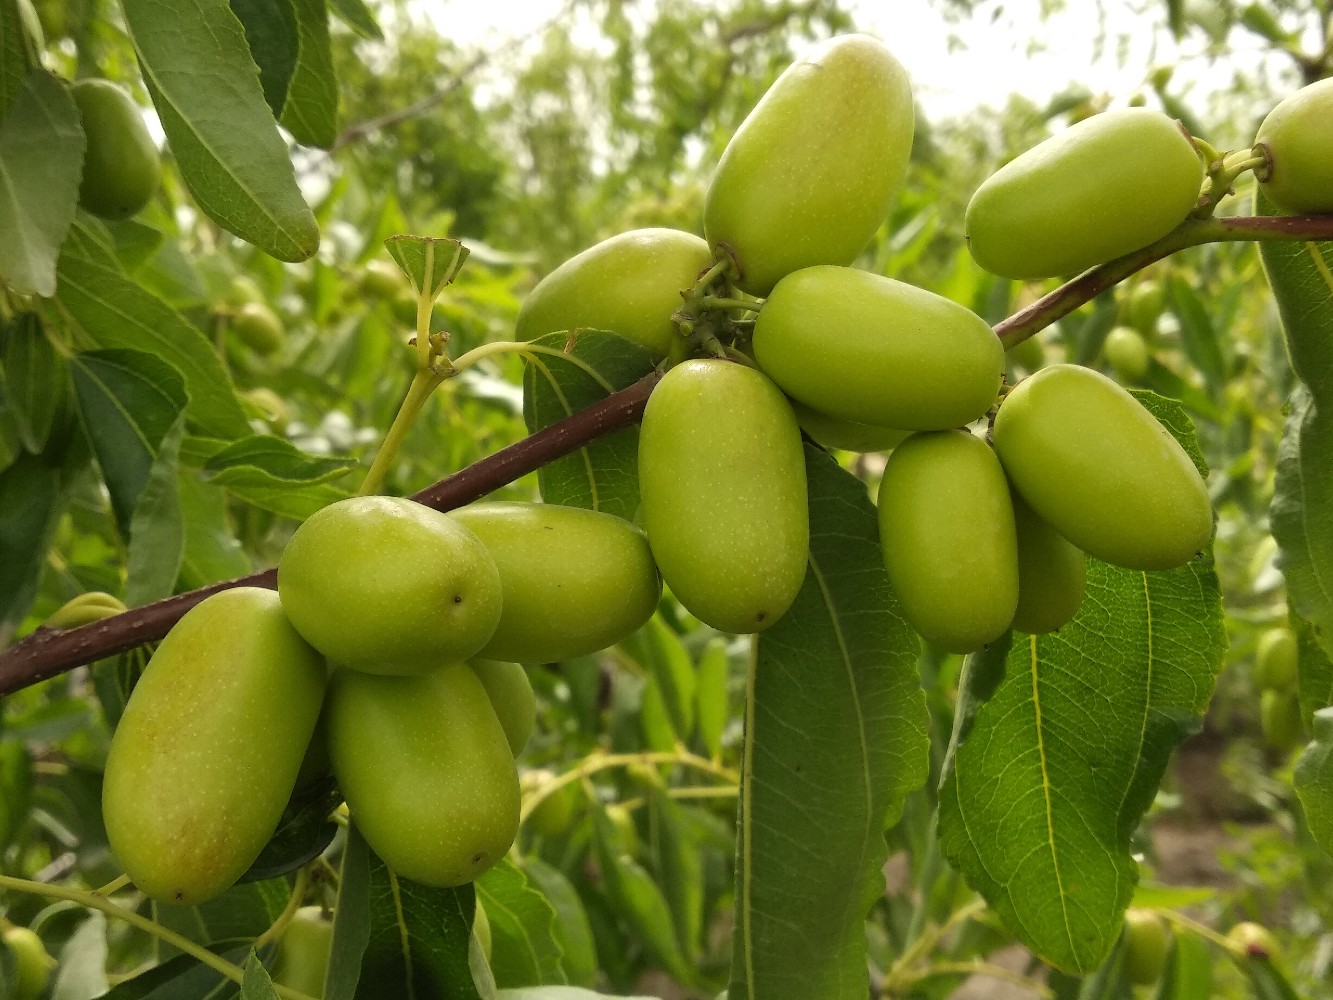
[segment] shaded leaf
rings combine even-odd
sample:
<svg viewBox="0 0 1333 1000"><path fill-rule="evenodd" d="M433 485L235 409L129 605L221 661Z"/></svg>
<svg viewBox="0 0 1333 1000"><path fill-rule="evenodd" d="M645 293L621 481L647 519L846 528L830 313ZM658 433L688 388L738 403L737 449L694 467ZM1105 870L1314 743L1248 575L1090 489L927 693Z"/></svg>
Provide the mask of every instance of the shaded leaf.
<svg viewBox="0 0 1333 1000"><path fill-rule="evenodd" d="M31 757L23 743L15 740L0 743L0 855L14 841L28 815L34 784Z"/></svg>
<svg viewBox="0 0 1333 1000"><path fill-rule="evenodd" d="M688 652L675 632L655 615L640 629L622 642L622 650L638 663L653 680L659 692L672 729L679 740L686 743L694 731L696 680L695 669Z"/></svg>
<svg viewBox="0 0 1333 1000"><path fill-rule="evenodd" d="M12 103L22 90L27 73L33 68L32 54L25 38L25 28L16 0L0 0L0 120L4 117Z"/></svg>
<svg viewBox="0 0 1333 1000"><path fill-rule="evenodd" d="M193 475L182 473L179 482L181 502L186 529L185 545L178 584L184 589L192 589L221 580L231 579L248 574L253 568L230 524L224 492L221 488L202 482Z"/></svg>
<svg viewBox="0 0 1333 1000"><path fill-rule="evenodd" d="M119 984L105 994L103 1000L230 1000L239 994L239 986L192 957L181 954ZM234 964L244 963L251 949L248 943L217 949L218 956Z"/></svg>
<svg viewBox="0 0 1333 1000"><path fill-rule="evenodd" d="M694 827L688 820L683 809L660 787L655 787L650 794L651 812L660 875L680 943L687 959L692 964L697 964L703 932L704 910L704 875L701 847Z"/></svg>
<svg viewBox="0 0 1333 1000"><path fill-rule="evenodd" d="M287 98L288 86L297 65L300 45L296 13L290 0L228 0L232 11L241 23L252 59L256 63L265 100L274 118L281 116Z"/></svg>
<svg viewBox="0 0 1333 1000"><path fill-rule="evenodd" d="M322 853L332 841L338 829L330 814L343 800L332 779L328 778L297 789L286 807L272 836L259 855L238 881L242 882L259 881L275 878L295 871Z"/></svg>
<svg viewBox="0 0 1333 1000"><path fill-rule="evenodd" d="M574 887L559 870L536 857L523 859L523 870L530 884L538 888L555 911L556 919L554 930L562 952L562 963L567 981L576 985L588 986L595 981L597 970L597 959L592 932L582 903Z"/></svg>
<svg viewBox="0 0 1333 1000"><path fill-rule="evenodd" d="M383 33L373 15L363 0L330 0L330 6L346 24L362 37L374 40L383 40Z"/></svg>
<svg viewBox="0 0 1333 1000"><path fill-rule="evenodd" d="M252 939L265 932L283 910L289 898L289 886L283 879L236 885L209 901L192 907L154 903L152 907L154 920L197 944L215 948L218 944ZM180 954L178 950L158 941L159 956L164 959ZM238 964L243 963L245 955L243 951L234 961Z"/></svg>
<svg viewBox="0 0 1333 1000"><path fill-rule="evenodd" d="M747 707L737 865L736 914L730 996L734 1000L795 996L817 1000L862 1000L869 990L864 926L867 912L884 890L882 867L888 853L883 831L900 816L906 795L923 784L928 770L927 712L917 669L918 639L902 617L890 588L879 545L877 513L863 484L820 449L806 445L811 535L811 560L802 588L789 612L759 636L752 666L752 703Z"/></svg>
<svg viewBox="0 0 1333 1000"><path fill-rule="evenodd" d="M332 147L337 135L339 90L332 56L328 27L328 14L325 0L290 0L295 10L299 35L299 57L288 87L280 121L299 143L324 148Z"/></svg>
<svg viewBox="0 0 1333 1000"><path fill-rule="evenodd" d="M313 215L301 196L289 157L266 102L242 29L225 0L122 0L121 7L141 65L143 77L184 180L199 207L219 225L282 261L303 261L318 249L319 231Z"/></svg>
<svg viewBox="0 0 1333 1000"><path fill-rule="evenodd" d="M130 523L125 604L135 607L172 595L178 577L185 546L185 529L179 491L178 474L180 440L183 434L184 420L181 416L159 444L142 490L137 498Z"/></svg>
<svg viewBox="0 0 1333 1000"><path fill-rule="evenodd" d="M1177 930L1174 936L1162 977L1156 993L1156 1000L1204 1000L1213 996L1212 970L1213 958L1209 944L1198 936Z"/></svg>
<svg viewBox="0 0 1333 1000"><path fill-rule="evenodd" d="M1314 714L1321 709L1333 705L1333 662L1320 643L1315 630L1311 624L1293 612L1289 617L1290 626L1298 638L1298 683L1302 717L1308 727Z"/></svg>
<svg viewBox="0 0 1333 1000"><path fill-rule="evenodd" d="M246 959L240 994L241 1000L280 1000L268 972L254 950L252 949Z"/></svg>
<svg viewBox="0 0 1333 1000"><path fill-rule="evenodd" d="M99 911L91 910L60 950L58 969L50 1000L91 1000L104 996L109 988L106 970L108 951L106 917Z"/></svg>
<svg viewBox="0 0 1333 1000"><path fill-rule="evenodd" d="M581 331L572 339L561 332L537 338L531 343L572 354L597 372L604 386L574 364L543 354L528 359L524 379L524 420L530 434L600 400L611 392L627 387L654 369L654 358L645 348L607 331ZM543 466L537 473L544 502L591 508L632 520L639 505L637 467L638 427L630 427L597 439L578 451Z"/></svg>
<svg viewBox="0 0 1333 1000"><path fill-rule="evenodd" d="M23 454L0 474L0 565L5 569L0 575L0 648L6 646L27 613L35 595L45 557L65 505L60 469L49 464L43 457Z"/></svg>
<svg viewBox="0 0 1333 1000"><path fill-rule="evenodd" d="M563 952L556 927L557 913L543 893L529 882L525 872L504 859L475 882L476 898L483 904L492 929L493 946L490 964L498 987L535 985L543 983L565 983L567 979L562 961Z"/></svg>
<svg viewBox="0 0 1333 1000"><path fill-rule="evenodd" d="M235 441L210 455L203 466L203 471L214 484L249 483L258 485L311 484L327 482L338 478L357 465L355 459L333 456L315 456L302 451L284 438L267 435L256 435Z"/></svg>
<svg viewBox="0 0 1333 1000"><path fill-rule="evenodd" d="M64 238L74 218L86 142L75 103L68 90L51 74L35 69L24 78L23 86L0 124L0 234L0 280L19 293L51 297L56 292L56 264Z"/></svg>
<svg viewBox="0 0 1333 1000"><path fill-rule="evenodd" d="M723 733L730 716L729 695L728 689L730 670L730 664L725 641L714 637L705 647L697 665L697 711L699 739L708 755L716 759L721 754Z"/></svg>
<svg viewBox="0 0 1333 1000"><path fill-rule="evenodd" d="M1198 371L1203 375L1206 385L1215 393L1227 384L1227 366L1212 319L1200 296L1188 282L1179 276L1173 275L1168 284L1172 308L1180 322L1180 336L1185 353Z"/></svg>
<svg viewBox="0 0 1333 1000"><path fill-rule="evenodd" d="M68 376L68 365L48 339L37 314L21 313L0 330L0 369L3 373L4 401L15 422L20 442L26 450L35 454L43 450L65 399Z"/></svg>
<svg viewBox="0 0 1333 1000"><path fill-rule="evenodd" d="M1307 825L1316 841L1326 853L1333 854L1333 707L1321 709L1313 715L1313 739L1300 756L1294 770L1293 785L1301 801Z"/></svg>

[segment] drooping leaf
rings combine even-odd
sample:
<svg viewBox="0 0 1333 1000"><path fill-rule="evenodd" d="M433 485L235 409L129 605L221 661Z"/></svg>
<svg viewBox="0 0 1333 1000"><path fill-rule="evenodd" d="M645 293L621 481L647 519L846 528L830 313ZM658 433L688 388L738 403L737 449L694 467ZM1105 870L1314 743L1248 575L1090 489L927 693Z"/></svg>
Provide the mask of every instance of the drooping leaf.
<svg viewBox="0 0 1333 1000"><path fill-rule="evenodd" d="M296 14L291 0L228 0L232 11L241 23L251 56L257 67L264 96L274 118L281 116L287 97L288 87L297 64L300 44Z"/></svg>
<svg viewBox="0 0 1333 1000"><path fill-rule="evenodd" d="M217 949L219 944L252 939L263 933L282 912L289 898L290 888L285 880L274 879L262 882L252 882L234 886L211 900L193 907L169 905L154 903L152 908L154 920L195 943ZM178 954L178 950L158 941L159 957L165 960ZM244 960L243 952L236 961L240 965Z"/></svg>
<svg viewBox="0 0 1333 1000"><path fill-rule="evenodd" d="M717 758L721 753L723 734L730 715L728 686L730 670L729 658L724 640L718 638L709 641L699 658L697 669L697 714L699 738L710 757Z"/></svg>
<svg viewBox="0 0 1333 1000"><path fill-rule="evenodd" d="M152 355L177 371L184 380L190 421L214 436L228 440L250 434L250 428L236 396L232 381L208 338L181 315L125 274L111 255L98 253L97 241L76 225L59 261L59 301L97 347L105 349L129 349Z"/></svg>
<svg viewBox="0 0 1333 1000"><path fill-rule="evenodd" d="M563 955L556 926L557 913L543 893L529 882L525 871L504 860L475 881L477 900L484 906L492 931L493 948L490 964L498 987L509 987L568 982L562 961Z"/></svg>
<svg viewBox="0 0 1333 1000"><path fill-rule="evenodd" d="M124 538L130 538L131 519L163 442L188 405L183 378L169 363L149 353L131 350L102 350L80 353L72 359L73 382L79 409L110 495L112 507Z"/></svg>
<svg viewBox="0 0 1333 1000"><path fill-rule="evenodd" d="M888 853L883 831L900 816L907 793L921 786L928 773L927 712L916 663L920 643L896 608L879 548L877 514L861 482L820 449L806 446L811 528L810 563L802 588L789 612L759 636L752 664L752 703L747 706L738 838L736 909L730 999L739 1000L795 995L812 1000L862 1000L869 990L864 925L868 910L883 893L882 867Z"/></svg>
<svg viewBox="0 0 1333 1000"><path fill-rule="evenodd" d="M20 442L27 451L36 454L43 450L65 397L68 380L68 366L48 339L36 314L22 313L0 328L0 369L4 375L5 404L15 420Z"/></svg>
<svg viewBox="0 0 1333 1000"><path fill-rule="evenodd" d="M1155 1000L1201 1000L1214 996L1212 978L1213 954L1208 942L1193 934L1177 930L1174 936Z"/></svg>
<svg viewBox="0 0 1333 1000"><path fill-rule="evenodd" d="M299 33L299 57L288 87L280 120L299 143L324 148L331 147L337 136L339 89L332 56L328 26L328 13L325 0L290 0L295 10Z"/></svg>
<svg viewBox="0 0 1333 1000"><path fill-rule="evenodd" d="M185 545L178 584L184 589L193 589L216 581L230 579L248 574L253 568L229 521L224 490L202 481L192 474L182 473L179 482L182 511L186 528Z"/></svg>
<svg viewBox="0 0 1333 1000"><path fill-rule="evenodd" d="M1217 580L1207 559L1198 559L1174 571L1150 573L1121 569L1089 559L1087 595L1076 618L1056 633L1035 637L1015 633L970 658L965 669L955 731L940 792L939 837L944 855L988 901L1018 938L1050 964L1072 973L1097 969L1119 935L1137 876L1129 839L1153 797L1174 747L1200 724L1226 649Z"/></svg>
<svg viewBox="0 0 1333 1000"><path fill-rule="evenodd" d="M185 183L200 208L219 225L282 261L305 261L319 246L319 230L311 211L302 198L288 153L273 121L241 26L225 0L122 0L122 11L141 66L143 76Z"/></svg>
<svg viewBox="0 0 1333 1000"><path fill-rule="evenodd" d="M523 859L523 870L530 884L539 889L556 913L555 933L562 952L562 963L568 982L575 985L586 986L594 982L597 971L597 958L588 918L577 892L567 878L557 869L534 856Z"/></svg>
<svg viewBox="0 0 1333 1000"><path fill-rule="evenodd" d="M612 333L600 331L580 331L573 339L559 333L539 337L531 343L571 354L598 374L597 380L573 363L545 354L529 358L524 377L524 420L530 433L556 422L637 381L652 370L655 362L646 349ZM632 520L639 503L637 468L638 428L631 427L601 437L580 450L543 466L537 474L544 502L586 507Z"/></svg>
<svg viewBox="0 0 1333 1000"><path fill-rule="evenodd" d="M239 987L216 971L204 965L192 956L179 954L174 957L113 987L101 1000L232 1000L239 995ZM251 947L247 942L216 950L220 957L234 964L244 964Z"/></svg>
<svg viewBox="0 0 1333 1000"><path fill-rule="evenodd" d="M235 441L210 455L202 470L216 485L229 485L235 482L252 482L270 485L325 483L336 479L357 465L354 459L332 456L318 456L303 452L284 438L268 435L256 435Z"/></svg>
<svg viewBox="0 0 1333 1000"><path fill-rule="evenodd" d="M66 88L53 75L38 69L27 74L14 102L0 122L0 234L0 281L21 293L51 297L56 292L56 262L75 213L86 142L75 103Z"/></svg>
<svg viewBox="0 0 1333 1000"><path fill-rule="evenodd" d="M99 911L91 910L60 951L58 968L50 1000L93 1000L106 994L109 988L106 970L108 951L106 917Z"/></svg>
<svg viewBox="0 0 1333 1000"><path fill-rule="evenodd" d="M179 449L185 423L182 414L159 443L143 488L137 497L130 521L125 603L130 607L137 607L171 595L178 577L185 546L185 527L179 492Z"/></svg>
<svg viewBox="0 0 1333 1000"><path fill-rule="evenodd" d="M697 965L703 934L704 908L704 871L700 845L695 828L689 821L683 809L659 786L650 791L650 814L657 857L657 867L674 922L677 934L687 961Z"/></svg>
<svg viewBox="0 0 1333 1000"><path fill-rule="evenodd" d="M239 881L244 882L272 879L292 872L314 859L328 847L337 831L337 826L329 816L342 800L331 777L297 789L286 807L270 840Z"/></svg>
<svg viewBox="0 0 1333 1000"><path fill-rule="evenodd" d="M47 462L44 457L23 454L0 473L0 565L5 569L0 575L0 647L6 646L32 604L47 551L65 505L60 468Z"/></svg>
<svg viewBox="0 0 1333 1000"><path fill-rule="evenodd" d="M0 854L14 841L28 815L34 783L32 760L24 744L16 740L0 741Z"/></svg>
<svg viewBox="0 0 1333 1000"><path fill-rule="evenodd" d="M362 0L331 0L330 6L343 22L353 29L361 37L374 40L383 40L383 33L370 10Z"/></svg>
<svg viewBox="0 0 1333 1000"><path fill-rule="evenodd" d="M680 741L688 742L694 730L696 684L696 674L690 655L675 632L655 616L634 634L622 642L622 650L642 667L655 683L675 734Z"/></svg>
<svg viewBox="0 0 1333 1000"><path fill-rule="evenodd" d="M1296 765L1293 777L1293 785L1301 801L1306 822L1315 840L1325 852L1333 855L1333 706L1316 712L1313 719L1313 740L1302 753Z"/></svg>
<svg viewBox="0 0 1333 1000"><path fill-rule="evenodd" d="M279 1000L271 978L255 951L252 949L247 956L244 967L244 977L242 981L240 995L241 1000Z"/></svg>

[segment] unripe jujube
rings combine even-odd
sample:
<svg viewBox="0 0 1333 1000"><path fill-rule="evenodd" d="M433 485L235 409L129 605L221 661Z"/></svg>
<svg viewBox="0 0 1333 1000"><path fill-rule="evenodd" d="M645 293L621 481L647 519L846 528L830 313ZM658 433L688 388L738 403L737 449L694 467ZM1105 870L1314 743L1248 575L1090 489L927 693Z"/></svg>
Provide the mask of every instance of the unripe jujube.
<svg viewBox="0 0 1333 1000"><path fill-rule="evenodd" d="M1275 627L1263 633L1258 642L1255 659L1255 681L1262 689L1285 690L1292 688L1298 680L1299 645L1295 634L1287 627Z"/></svg>
<svg viewBox="0 0 1333 1000"><path fill-rule="evenodd" d="M139 107L126 91L110 81L102 79L84 79L73 84L70 90L79 111L86 142L79 195L80 205L94 215L113 220L125 219L141 211L158 188L161 177L160 155L150 136Z"/></svg>
<svg viewBox="0 0 1333 1000"><path fill-rule="evenodd" d="M535 727L536 713L535 694L525 669L517 663L475 658L468 663L485 689L514 755L518 756L526 746Z"/></svg>
<svg viewBox="0 0 1333 1000"><path fill-rule="evenodd" d="M1086 589L1086 556L1036 514L1016 490L1011 491L1017 539L1019 586L1018 601L1012 624L1014 629L1034 635L1055 631L1072 619L1081 605Z"/></svg>
<svg viewBox="0 0 1333 1000"><path fill-rule="evenodd" d="M1305 87L1281 101L1262 122L1256 134L1256 142L1267 147L1270 163L1261 183L1261 189L1279 208L1297 214L1333 214L1333 105L1333 79L1324 79Z"/></svg>

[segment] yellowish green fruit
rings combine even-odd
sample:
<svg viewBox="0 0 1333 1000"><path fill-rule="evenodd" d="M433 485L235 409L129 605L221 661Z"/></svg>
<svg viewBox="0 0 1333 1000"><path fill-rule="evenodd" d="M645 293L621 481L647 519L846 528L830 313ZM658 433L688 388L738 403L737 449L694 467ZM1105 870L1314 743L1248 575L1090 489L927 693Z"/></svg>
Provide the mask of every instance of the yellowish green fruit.
<svg viewBox="0 0 1333 1000"><path fill-rule="evenodd" d="M78 108L86 141L79 195L80 206L95 215L112 220L127 219L142 209L159 187L161 176L160 155L149 134L140 108L125 90L105 79L85 79L72 84L71 93Z"/></svg>
<svg viewBox="0 0 1333 1000"><path fill-rule="evenodd" d="M1261 924L1246 921L1233 926L1227 935L1227 940L1250 957L1277 960L1281 955L1281 946L1271 931Z"/></svg>
<svg viewBox="0 0 1333 1000"><path fill-rule="evenodd" d="M329 745L335 773L353 820L374 852L400 876L429 886L448 887L472 881L499 861L510 848L518 827L520 798L516 766L505 733L480 682L465 663L453 663L419 676L389 677L350 671L336 671L329 690Z"/></svg>
<svg viewBox="0 0 1333 1000"><path fill-rule="evenodd" d="M529 831L546 838L560 837L569 831L583 803L583 793L580 785L575 781L562 786L541 799L525 820ZM521 775L521 785L525 798L556 779L556 775L548 769L534 769Z"/></svg>
<svg viewBox="0 0 1333 1000"><path fill-rule="evenodd" d="M881 539L888 576L909 623L929 642L951 652L968 653L1001 636L1010 627L1018 598L1018 563L1013 513L1003 470L988 444L966 431L942 431L916 434L899 445L888 458L879 489L879 518Z"/></svg>
<svg viewBox="0 0 1333 1000"><path fill-rule="evenodd" d="M1123 309L1127 323L1141 334L1147 341L1151 341L1157 333L1158 321L1164 310L1165 302L1165 291L1160 282L1152 279L1146 279L1138 282L1131 287Z"/></svg>
<svg viewBox="0 0 1333 1000"><path fill-rule="evenodd" d="M1297 214L1333 214L1333 117L1333 79L1323 79L1307 86L1281 101L1262 122L1256 134L1256 142L1266 147L1270 161L1268 170L1262 173L1261 189L1280 209Z"/></svg>
<svg viewBox="0 0 1333 1000"><path fill-rule="evenodd" d="M718 255L736 261L735 283L745 292L765 296L784 275L817 264L851 265L887 217L904 179L913 136L914 112L910 84L905 70L878 39L854 33L825 40L787 69L772 85L729 142L710 183L704 207L705 236Z"/></svg>
<svg viewBox="0 0 1333 1000"><path fill-rule="evenodd" d="M802 430L815 442L826 448L865 453L891 450L912 432L898 429L848 421L833 417L793 400L792 408Z"/></svg>
<svg viewBox="0 0 1333 1000"><path fill-rule="evenodd" d="M249 348L262 355L271 355L283 347L286 339L285 330L279 317L266 305L260 302L248 302L239 309L232 318L231 331Z"/></svg>
<svg viewBox="0 0 1333 1000"><path fill-rule="evenodd" d="M610 821L614 834L614 848L617 854L635 856L639 847L639 837L632 811L623 803L613 803L605 807L606 814Z"/></svg>
<svg viewBox="0 0 1333 1000"><path fill-rule="evenodd" d="M1263 690L1288 690L1295 686L1298 678L1299 648L1295 634L1287 627L1273 627L1261 635L1257 645L1255 663L1255 681Z"/></svg>
<svg viewBox="0 0 1333 1000"><path fill-rule="evenodd" d="M682 296L713 263L707 243L695 235L673 229L651 228L625 232L604 241L571 258L541 280L524 301L517 320L516 340L531 340L548 333L584 328L611 331L644 346L659 357L668 354L674 341L679 340L671 317L683 304Z"/></svg>
<svg viewBox="0 0 1333 1000"><path fill-rule="evenodd" d="M1001 404L993 429L994 446L1010 480L1036 513L1070 542L1092 556L1130 569L1160 570L1183 565L1206 547L1213 531L1211 507L1204 480L1180 444L1131 394L1104 375L1080 366L1063 364L1046 367L1018 384Z"/></svg>
<svg viewBox="0 0 1333 1000"><path fill-rule="evenodd" d="M133 691L111 741L103 783L103 814L111 848L127 875L142 892L159 902L197 906L230 887L251 865L273 833L291 795L318 717L326 681L325 661L291 627L273 590L237 587L208 597L182 617L158 647Z"/></svg>
<svg viewBox="0 0 1333 1000"><path fill-rule="evenodd" d="M1103 349L1104 355L1112 370L1121 381L1135 383L1141 380L1147 372L1151 360L1145 339L1133 328L1126 326L1116 326L1107 334Z"/></svg>
<svg viewBox="0 0 1333 1000"><path fill-rule="evenodd" d="M1171 940L1171 931L1165 920L1157 912L1131 907L1125 914L1125 945L1124 972L1130 982L1139 985L1152 985L1162 977Z"/></svg>
<svg viewBox="0 0 1333 1000"><path fill-rule="evenodd" d="M278 588L284 607L296 630L335 664L382 675L420 673L476 655L494 633L501 614L501 581L493 559L476 535L451 517L404 498L368 496L339 501L316 512L295 531L278 564Z"/></svg>
<svg viewBox="0 0 1333 1000"><path fill-rule="evenodd" d="M940 430L964 425L984 414L996 399L1004 367L1003 348L988 324L970 310L933 293L896 280L845 267L817 266L792 273L779 282L761 310L754 329L753 351L760 368L786 393L804 405L842 420L910 430Z"/></svg>
<svg viewBox="0 0 1333 1000"><path fill-rule="evenodd" d="M468 663L485 689L504 731L512 752L516 757L525 748L535 727L536 711L535 694L525 669L517 663L475 658Z"/></svg>
<svg viewBox="0 0 1333 1000"><path fill-rule="evenodd" d="M1011 490L1017 541L1019 588L1018 601L1012 624L1013 629L1035 635L1055 631L1071 620L1082 603L1086 587L1086 556L1038 516L1015 490Z"/></svg>
<svg viewBox="0 0 1333 1000"><path fill-rule="evenodd" d="M11 926L4 931L3 940L13 957L15 1000L35 1000L43 994L57 965L56 961L47 951L39 935L29 927Z"/></svg>
<svg viewBox="0 0 1333 1000"><path fill-rule="evenodd" d="M643 519L654 557L663 577L677 599L698 619L723 631L745 633L765 630L788 610L803 582L809 551L809 525L803 448L796 419L781 392L760 371L729 361L710 359L684 362L667 372L649 398L642 421L638 457Z"/></svg>
<svg viewBox="0 0 1333 1000"><path fill-rule="evenodd" d="M1300 745L1303 739L1303 725L1299 698L1294 691L1269 690L1262 691L1260 706L1261 731L1267 744L1274 750L1285 753Z"/></svg>
<svg viewBox="0 0 1333 1000"><path fill-rule="evenodd" d="M618 642L642 626L655 611L662 587L645 534L628 521L599 511L541 503L491 502L476 504L453 511L450 516L473 532L486 548L498 568L503 596L499 624L479 655L486 658L531 663L555 662L599 651Z"/></svg>
<svg viewBox="0 0 1333 1000"><path fill-rule="evenodd" d="M1012 365L1016 365L1029 374L1038 370L1045 364L1046 357L1044 346L1039 336L1033 335L1006 351L1006 359Z"/></svg>
<svg viewBox="0 0 1333 1000"><path fill-rule="evenodd" d="M311 997L318 998L323 997L332 942L333 922L321 906L303 906L296 911L282 933L272 980L276 985L285 986Z"/></svg>
<svg viewBox="0 0 1333 1000"><path fill-rule="evenodd" d="M1200 194L1205 169L1192 143L1174 120L1160 112L1142 107L1096 114L1031 148L996 171L975 191L966 210L965 233L973 257L986 271L1016 279L1034 279L1069 275L1132 252L1166 235L1188 217Z"/></svg>
<svg viewBox="0 0 1333 1000"><path fill-rule="evenodd" d="M381 300L391 301L404 294L411 295L414 309L416 300L401 269L393 262L380 259L374 259L367 262L359 277L359 290L366 296Z"/></svg>

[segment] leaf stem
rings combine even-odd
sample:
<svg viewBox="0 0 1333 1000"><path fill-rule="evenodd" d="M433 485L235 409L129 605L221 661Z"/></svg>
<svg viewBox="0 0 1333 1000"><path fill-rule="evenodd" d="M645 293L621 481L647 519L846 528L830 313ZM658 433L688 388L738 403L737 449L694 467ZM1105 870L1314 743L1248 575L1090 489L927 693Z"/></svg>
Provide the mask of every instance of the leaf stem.
<svg viewBox="0 0 1333 1000"><path fill-rule="evenodd" d="M253 947L257 950L280 937L302 904L310 884L312 866L308 864L299 869L288 901L284 909L266 931L254 941Z"/></svg>
<svg viewBox="0 0 1333 1000"><path fill-rule="evenodd" d="M570 353L547 346L524 342L508 341L499 341L479 346L463 354L451 363L455 372L461 372L474 365L485 357L507 353L516 353L522 356L541 354L557 357L577 367L597 383L609 395L616 389L591 365Z"/></svg>
<svg viewBox="0 0 1333 1000"><path fill-rule="evenodd" d="M358 492L357 496L366 496L379 492L408 432L433 390L443 381L443 377L426 367L418 370L414 376L407 393Z"/></svg>

